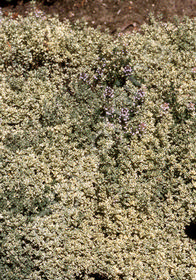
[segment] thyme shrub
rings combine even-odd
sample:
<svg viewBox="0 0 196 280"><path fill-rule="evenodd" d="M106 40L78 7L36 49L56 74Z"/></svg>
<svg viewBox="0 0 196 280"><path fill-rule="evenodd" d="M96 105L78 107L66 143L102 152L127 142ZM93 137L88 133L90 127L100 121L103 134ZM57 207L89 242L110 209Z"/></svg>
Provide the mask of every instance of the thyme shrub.
<svg viewBox="0 0 196 280"><path fill-rule="evenodd" d="M0 27L0 207L0 278L8 280L13 279L124 279L195 279L195 243L185 235L184 228L195 217L196 179L196 148L195 144L196 128L195 106L196 102L195 61L195 40L196 22L187 18L180 24L176 19L176 24L156 22L152 17L151 25L143 25L141 32L113 37L107 33L102 33L89 27L84 23L61 22L56 18L47 17L41 13L13 19L2 17Z"/></svg>

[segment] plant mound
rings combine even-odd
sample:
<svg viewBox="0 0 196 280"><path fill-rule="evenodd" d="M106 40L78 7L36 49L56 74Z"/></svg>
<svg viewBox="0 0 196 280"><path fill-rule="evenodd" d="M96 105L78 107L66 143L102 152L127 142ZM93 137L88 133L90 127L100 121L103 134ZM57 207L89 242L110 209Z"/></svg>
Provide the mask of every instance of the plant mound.
<svg viewBox="0 0 196 280"><path fill-rule="evenodd" d="M143 279L195 279L195 244L185 234L185 227L195 215L196 183L196 114L195 110L196 98L196 21L185 18L181 24L176 18L176 23L159 23L152 18L150 25L144 25L138 34L113 36L88 27L85 23L60 22L57 17L51 18L36 12L24 18L1 18L0 31L0 212L0 278L7 280L14 279L51 279L114 279L118 280Z"/></svg>

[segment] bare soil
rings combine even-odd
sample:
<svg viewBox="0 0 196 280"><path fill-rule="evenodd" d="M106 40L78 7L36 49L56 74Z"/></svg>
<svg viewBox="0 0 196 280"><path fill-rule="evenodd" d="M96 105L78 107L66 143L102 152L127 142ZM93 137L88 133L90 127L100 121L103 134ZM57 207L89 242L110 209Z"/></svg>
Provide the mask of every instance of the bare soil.
<svg viewBox="0 0 196 280"><path fill-rule="evenodd" d="M95 27L99 26L103 32L107 27L112 34L119 32L131 32L134 30L138 30L143 22L148 22L150 13L153 13L157 17L161 18L162 21L172 21L174 16L177 15L181 18L186 15L192 18L196 16L196 0L131 0L133 1L125 0L77 0L73 1L69 0L45 0L36 4L36 8L43 11L47 14L52 14L50 15L58 14L61 21L66 18L75 21L78 19L83 19L87 21L89 25ZM15 6L11 4L1 8L3 12L6 16L10 12L14 13L14 17L18 17L18 14L25 16L31 9L32 5L23 1L16 1L17 3Z"/></svg>

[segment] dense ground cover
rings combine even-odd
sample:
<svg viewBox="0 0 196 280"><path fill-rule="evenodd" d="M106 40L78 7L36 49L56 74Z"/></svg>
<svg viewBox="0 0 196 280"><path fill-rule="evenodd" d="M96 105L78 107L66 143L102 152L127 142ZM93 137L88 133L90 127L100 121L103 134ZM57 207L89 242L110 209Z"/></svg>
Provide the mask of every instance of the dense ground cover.
<svg viewBox="0 0 196 280"><path fill-rule="evenodd" d="M184 232L185 227L195 215L196 179L196 148L195 141L196 127L195 106L196 100L195 19L191 20L186 17L181 24L177 18L174 24L157 22L152 17L150 25L144 25L140 33L112 36L89 27L84 23L61 22L56 18L50 18L36 11L25 18L19 17L15 19L2 16L0 28L0 119L0 207L1 211L0 222L0 271L2 279L159 279L194 279L196 271L195 262L195 244Z"/></svg>

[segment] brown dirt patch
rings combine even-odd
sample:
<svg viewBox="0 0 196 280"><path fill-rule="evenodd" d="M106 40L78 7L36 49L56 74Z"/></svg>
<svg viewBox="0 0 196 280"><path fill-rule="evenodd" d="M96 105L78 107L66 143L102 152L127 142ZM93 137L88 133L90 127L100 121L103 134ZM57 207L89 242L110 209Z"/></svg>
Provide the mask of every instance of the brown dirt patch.
<svg viewBox="0 0 196 280"><path fill-rule="evenodd" d="M191 18L196 17L196 0L135 0L131 1L127 0L78 0L74 1L68 0L46 0L36 4L37 9L44 11L47 14L52 14L50 15L58 14L61 20L65 18L75 21L78 19L85 19L89 24L91 26L95 27L100 26L103 32L108 27L111 33L122 32L130 32L139 29L140 25L148 21L150 12L157 16L162 15L162 20L165 21L172 20L175 15L177 15L181 18L185 15ZM31 3L25 3L22 1L17 1L18 3L15 7L11 4L1 10L6 14L9 12L14 12L16 17L18 14L25 15L31 10Z"/></svg>

